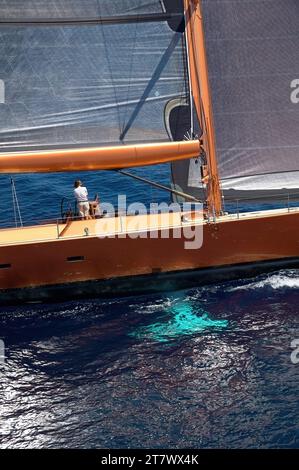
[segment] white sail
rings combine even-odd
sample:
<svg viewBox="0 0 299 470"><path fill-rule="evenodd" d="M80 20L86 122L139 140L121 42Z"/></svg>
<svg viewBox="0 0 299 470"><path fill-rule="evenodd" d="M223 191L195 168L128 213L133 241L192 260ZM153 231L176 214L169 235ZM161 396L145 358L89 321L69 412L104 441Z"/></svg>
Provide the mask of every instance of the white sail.
<svg viewBox="0 0 299 470"><path fill-rule="evenodd" d="M47 149L115 145L169 141L169 136L165 127L164 112L167 103L174 98L188 100L189 95L184 35L179 30L179 25L184 21L183 12L166 9L167 3L156 0L26 0L0 0L0 80L5 89L5 101L0 103L0 153Z"/></svg>
<svg viewBox="0 0 299 470"><path fill-rule="evenodd" d="M216 134L219 169L223 187L229 189L251 190L293 188L299 187L299 81L299 59L297 46L299 39L299 2L292 0L253 0L249 2L241 0L202 0L206 41Z"/></svg>

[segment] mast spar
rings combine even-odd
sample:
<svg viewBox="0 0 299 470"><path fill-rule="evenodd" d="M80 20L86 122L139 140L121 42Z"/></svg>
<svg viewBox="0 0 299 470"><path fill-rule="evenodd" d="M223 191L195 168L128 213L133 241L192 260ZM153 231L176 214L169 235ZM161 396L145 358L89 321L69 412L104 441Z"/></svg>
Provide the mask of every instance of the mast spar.
<svg viewBox="0 0 299 470"><path fill-rule="evenodd" d="M197 116L203 132L203 148L207 157L208 170L207 185L207 200L208 210L210 214L220 215L222 211L222 201L217 161L215 135L208 72L203 23L200 0L184 0L184 4L186 27L186 35L189 52L189 64L192 93Z"/></svg>
<svg viewBox="0 0 299 470"><path fill-rule="evenodd" d="M80 148L75 148L25 152L0 153L0 173L21 173L40 172L38 173L77 171L106 170L152 165L162 163L193 158L197 156L200 150L200 146L197 140L192 141L170 142L165 142L153 144L126 145L122 146Z"/></svg>

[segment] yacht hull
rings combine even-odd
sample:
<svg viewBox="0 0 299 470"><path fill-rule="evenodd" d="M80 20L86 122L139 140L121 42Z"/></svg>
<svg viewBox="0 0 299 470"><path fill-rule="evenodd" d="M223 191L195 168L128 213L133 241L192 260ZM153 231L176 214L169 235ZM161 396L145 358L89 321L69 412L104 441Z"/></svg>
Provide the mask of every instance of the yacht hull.
<svg viewBox="0 0 299 470"><path fill-rule="evenodd" d="M296 268L299 264L299 212L286 212L248 217L237 219L221 218L215 223L202 223L203 243L201 247L196 249L186 249L186 239L182 236L174 239L174 227L169 230L169 238L165 238L165 228L156 229L156 239L149 236L137 237L141 232L133 237L128 234L117 234L113 236L102 238L96 236L64 237L54 239L2 244L0 248L0 304L30 301L60 300L94 295L108 297L152 292L167 291L249 276L282 268ZM189 227L195 229L195 225Z"/></svg>

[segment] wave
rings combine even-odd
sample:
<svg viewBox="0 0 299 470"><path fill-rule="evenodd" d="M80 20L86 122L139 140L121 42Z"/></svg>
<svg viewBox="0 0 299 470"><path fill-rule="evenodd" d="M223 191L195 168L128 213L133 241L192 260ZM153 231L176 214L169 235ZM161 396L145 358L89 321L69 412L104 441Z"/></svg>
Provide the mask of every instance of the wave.
<svg viewBox="0 0 299 470"><path fill-rule="evenodd" d="M275 290L288 288L289 289L295 289L299 288L299 270L289 270L287 271L283 271L273 274L265 276L263 278L250 283L239 286L234 287L228 290L231 292L233 291L244 290L252 290L266 288L270 288Z"/></svg>

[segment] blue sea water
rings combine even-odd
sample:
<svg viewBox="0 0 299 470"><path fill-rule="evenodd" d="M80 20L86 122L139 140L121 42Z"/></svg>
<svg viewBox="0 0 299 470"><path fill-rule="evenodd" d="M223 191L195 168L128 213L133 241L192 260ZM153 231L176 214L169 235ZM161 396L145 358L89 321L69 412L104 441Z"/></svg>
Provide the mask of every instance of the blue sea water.
<svg viewBox="0 0 299 470"><path fill-rule="evenodd" d="M29 304L22 306L1 308L0 313L0 336L5 346L5 362L0 364L0 448L131 448L217 448L299 448L299 366L291 362L291 342L299 336L299 271L285 270L251 279L231 282L189 290L122 299L73 301L57 304ZM99 192L102 199L115 202L118 193L127 194L129 203L138 200L143 202L168 200L164 194L115 174L101 172L97 174L22 175L15 177L24 222L59 217L61 196L71 197L73 177L78 176L86 182L91 194ZM9 177L1 176L2 196L0 200L0 220L2 224L13 223L13 214L9 205ZM163 166L154 170L138 170L156 180L167 182L168 168Z"/></svg>

